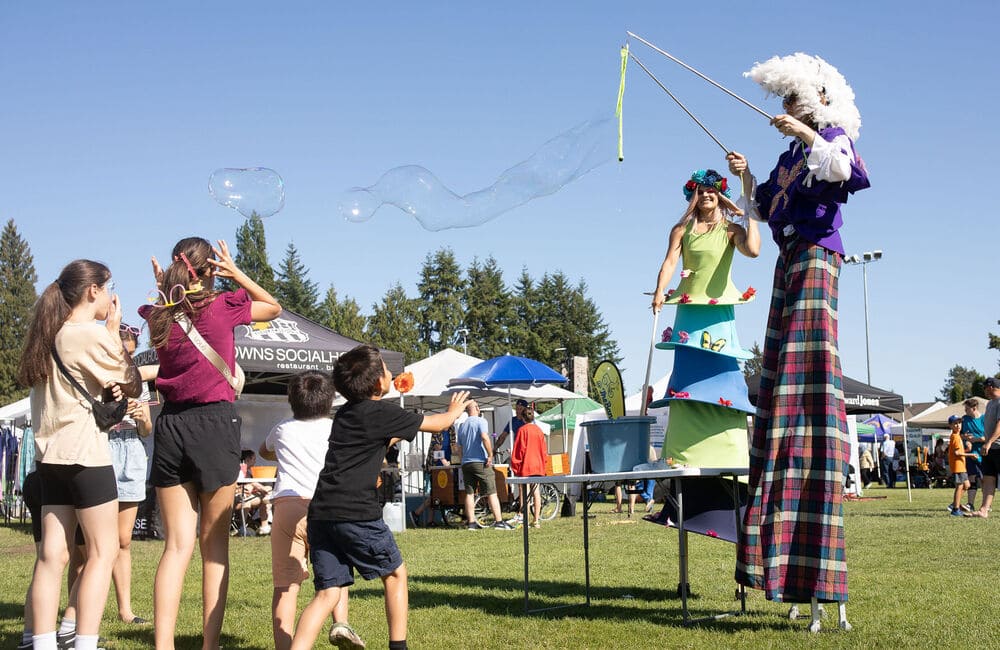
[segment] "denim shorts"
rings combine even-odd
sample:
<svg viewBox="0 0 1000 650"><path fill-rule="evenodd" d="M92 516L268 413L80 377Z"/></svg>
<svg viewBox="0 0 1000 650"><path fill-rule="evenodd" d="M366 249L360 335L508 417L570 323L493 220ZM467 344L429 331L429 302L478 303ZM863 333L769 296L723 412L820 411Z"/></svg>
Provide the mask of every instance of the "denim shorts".
<svg viewBox="0 0 1000 650"><path fill-rule="evenodd" d="M382 519L372 521L346 522L315 520L308 520L307 529L310 558L313 565L315 591L333 588L354 585L354 569L366 580L388 576L404 563L391 532Z"/></svg>
<svg viewBox="0 0 1000 650"><path fill-rule="evenodd" d="M147 459L145 449L137 431L133 429L123 429L118 431L113 430L108 433L110 450L117 484L119 501L132 503L145 501L146 495Z"/></svg>

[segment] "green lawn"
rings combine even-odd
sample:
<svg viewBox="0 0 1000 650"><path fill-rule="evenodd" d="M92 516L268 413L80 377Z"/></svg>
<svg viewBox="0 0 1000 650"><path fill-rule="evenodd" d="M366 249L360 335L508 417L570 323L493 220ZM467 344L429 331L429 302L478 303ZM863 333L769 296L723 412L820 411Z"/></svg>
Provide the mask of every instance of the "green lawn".
<svg viewBox="0 0 1000 650"><path fill-rule="evenodd" d="M950 490L915 490L913 503L906 502L906 489L873 489L866 494L889 498L847 504L848 558L851 570L849 616L855 630L847 634L836 630L835 607L829 608L823 633L808 635L805 620L788 621L786 605L768 602L756 591L748 599L749 615L687 629L680 624L680 602L673 594L677 581L677 532L609 512L610 504L595 504L591 526L592 604L528 616L523 613L521 532L426 529L408 531L397 538L410 572L410 642L413 648L951 648L1000 648L1000 600L995 593L1000 575L1000 515L987 520L952 518L945 512ZM232 539L233 574L225 626L224 648L270 648L270 564L268 540L261 538ZM583 602L581 521L577 518L556 520L531 533L534 607ZM734 547L722 541L691 535L691 584L696 596L690 603L696 616L734 609ZM0 526L0 550L7 559L0 569L0 647L14 647L20 635L24 591L34 557L30 534L22 525ZM388 646L380 583L361 583L351 595L351 622L373 649ZM151 583L162 544L155 542L134 543L134 611L152 618ZM200 648L200 569L194 565L189 573L178 629L180 648ZM102 629L108 648L146 648L152 646L152 630L118 624L112 594ZM330 647L323 638L317 647Z"/></svg>

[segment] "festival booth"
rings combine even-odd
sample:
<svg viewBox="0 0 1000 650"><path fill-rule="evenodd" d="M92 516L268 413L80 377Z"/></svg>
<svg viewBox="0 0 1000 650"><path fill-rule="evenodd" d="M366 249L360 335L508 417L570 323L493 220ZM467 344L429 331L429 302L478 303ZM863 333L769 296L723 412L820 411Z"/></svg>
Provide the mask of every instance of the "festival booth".
<svg viewBox="0 0 1000 650"><path fill-rule="evenodd" d="M457 389L448 386L450 380L463 374L483 360L450 348L446 348L431 356L406 366L405 371L413 374L413 388L402 395L394 386L384 399L398 400L402 406L426 412L438 412L447 409L452 395ZM496 436L503 430L511 415L507 391L472 389L469 394L479 403L482 410L481 415L490 421L490 431ZM418 491L423 484L423 464L431 433L421 432L412 444L403 443L405 457L404 466L410 470L406 475L406 489L410 492ZM510 395L514 399L524 399L530 402L573 400L579 398L578 394L553 386L548 385L535 387L511 389ZM550 433L549 423L536 422L548 438ZM550 439L549 445L550 451L559 446Z"/></svg>

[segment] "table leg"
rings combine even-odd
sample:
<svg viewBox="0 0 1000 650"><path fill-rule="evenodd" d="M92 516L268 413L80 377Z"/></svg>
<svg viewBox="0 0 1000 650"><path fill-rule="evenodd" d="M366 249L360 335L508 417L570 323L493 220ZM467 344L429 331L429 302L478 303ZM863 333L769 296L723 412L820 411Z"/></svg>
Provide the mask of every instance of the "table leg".
<svg viewBox="0 0 1000 650"><path fill-rule="evenodd" d="M245 492L245 484L240 484L240 502L239 507L241 519L241 526L239 532L239 536L243 537L248 536L245 517L245 510L244 503L246 499Z"/></svg>
<svg viewBox="0 0 1000 650"><path fill-rule="evenodd" d="M736 524L736 536L737 556L739 551L738 550L743 541L742 519L740 514L739 491L739 484L737 476L733 474L732 478L733 486L733 500ZM738 584L738 592L741 605L741 614L746 614L746 589L744 584Z"/></svg>
<svg viewBox="0 0 1000 650"><path fill-rule="evenodd" d="M588 607L591 603L591 593L590 589L591 583L590 578L589 555L589 533L588 498L589 484L584 483L582 492L583 510L584 551L585 561L585 585L586 603Z"/></svg>
<svg viewBox="0 0 1000 650"><path fill-rule="evenodd" d="M527 485L521 484L520 489L522 512L523 546L524 560L524 574L525 594L524 598L525 612L529 612L529 559L528 516L527 497L528 499Z"/></svg>
<svg viewBox="0 0 1000 650"><path fill-rule="evenodd" d="M688 543L687 533L684 528L683 491L681 480L671 480L672 485L675 496L677 511L677 519L679 547L679 590L681 598L683 623L687 623L690 618L688 607Z"/></svg>

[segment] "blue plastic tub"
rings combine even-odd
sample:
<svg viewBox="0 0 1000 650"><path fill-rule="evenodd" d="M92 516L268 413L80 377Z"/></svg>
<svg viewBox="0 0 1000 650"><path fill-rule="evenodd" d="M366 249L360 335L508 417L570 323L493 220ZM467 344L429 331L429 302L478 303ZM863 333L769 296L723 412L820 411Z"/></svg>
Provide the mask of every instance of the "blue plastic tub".
<svg viewBox="0 0 1000 650"><path fill-rule="evenodd" d="M587 431L593 473L606 473L629 472L634 466L648 462L650 442L650 427L657 420L650 416L626 416L615 419L590 421L580 423Z"/></svg>

